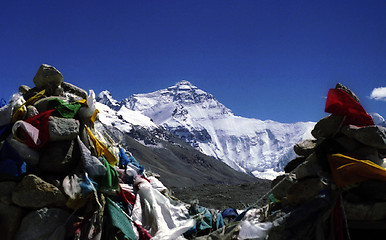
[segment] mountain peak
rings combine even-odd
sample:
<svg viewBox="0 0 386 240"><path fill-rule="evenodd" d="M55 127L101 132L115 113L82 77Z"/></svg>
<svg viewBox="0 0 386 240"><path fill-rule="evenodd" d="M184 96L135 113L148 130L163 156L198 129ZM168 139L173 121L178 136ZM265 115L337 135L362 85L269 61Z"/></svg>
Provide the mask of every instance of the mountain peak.
<svg viewBox="0 0 386 240"><path fill-rule="evenodd" d="M175 84L175 85L168 88L169 91L173 91L178 92L182 91L182 92L186 91L190 91L198 89L196 86L195 86L190 82L186 80L183 80L179 82Z"/></svg>
<svg viewBox="0 0 386 240"><path fill-rule="evenodd" d="M193 84L186 80L182 80L175 85L177 86L183 86L181 85L189 86L193 86Z"/></svg>
<svg viewBox="0 0 386 240"><path fill-rule="evenodd" d="M101 103L106 105L115 110L118 110L120 107L120 103L112 97L112 94L107 90L103 90L105 91L100 92L97 97L96 100Z"/></svg>

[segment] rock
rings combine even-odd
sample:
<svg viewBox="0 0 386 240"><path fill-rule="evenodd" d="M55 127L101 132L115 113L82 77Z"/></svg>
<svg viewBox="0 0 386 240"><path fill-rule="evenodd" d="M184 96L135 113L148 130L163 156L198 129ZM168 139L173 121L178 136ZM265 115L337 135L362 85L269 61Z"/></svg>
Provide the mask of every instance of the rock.
<svg viewBox="0 0 386 240"><path fill-rule="evenodd" d="M32 174L29 174L24 177L17 185L12 195L12 199L13 203L19 206L29 208L40 208L50 206L56 206L60 207L65 206L66 198L62 192L56 187L44 181L40 178Z"/></svg>
<svg viewBox="0 0 386 240"><path fill-rule="evenodd" d="M53 96L49 97L43 98L37 101L34 105L36 108L40 113L44 112L48 110L54 109L56 107L57 103L56 101L52 101L52 100L57 99L65 100L65 98L64 97Z"/></svg>
<svg viewBox="0 0 386 240"><path fill-rule="evenodd" d="M70 214L62 209L54 208L43 208L30 213L23 218L20 227L17 232L15 236L15 240L36 240L49 239L62 240L66 239L66 232L68 232L71 222L65 222L70 218Z"/></svg>
<svg viewBox="0 0 386 240"><path fill-rule="evenodd" d="M39 92L37 88L35 87L30 89L26 92L24 94L23 92L23 97L26 101L37 94Z"/></svg>
<svg viewBox="0 0 386 240"><path fill-rule="evenodd" d="M317 122L317 123L311 133L316 139L332 137L338 132L343 122L344 118L344 116L330 115L326 117Z"/></svg>
<svg viewBox="0 0 386 240"><path fill-rule="evenodd" d="M364 145L380 149L386 149L386 128L384 127L379 126L375 125L363 127L359 127L351 125L347 125L349 126L344 126L341 131L347 136L355 139Z"/></svg>
<svg viewBox="0 0 386 240"><path fill-rule="evenodd" d="M325 175L323 168L324 167L320 164L316 154L311 154L303 163L298 166L295 170L296 179L298 179L298 180L310 177L320 177L324 175Z"/></svg>
<svg viewBox="0 0 386 240"><path fill-rule="evenodd" d="M39 91L45 89L47 90L47 94L50 95L55 92L56 89L61 85L63 81L63 77L61 73L54 67L46 64L42 64L39 68L34 78L33 77L33 81L35 85Z"/></svg>
<svg viewBox="0 0 386 240"><path fill-rule="evenodd" d="M385 192L386 186L386 182L382 181L370 180L361 183L356 187L353 188L349 190L351 194L355 194L355 195L360 197L362 200L367 202L382 201L386 202L386 190Z"/></svg>
<svg viewBox="0 0 386 240"><path fill-rule="evenodd" d="M335 88L338 89L340 89L344 91L350 95L353 99L359 103L360 103L360 100L359 99L350 89L343 85L339 83L337 83Z"/></svg>
<svg viewBox="0 0 386 240"><path fill-rule="evenodd" d="M14 94L8 104L0 109L0 126L2 126L6 125L10 123L13 115L15 111L25 103L25 101L23 97L19 94Z"/></svg>
<svg viewBox="0 0 386 240"><path fill-rule="evenodd" d="M294 145L294 150L297 155L307 157L314 152L314 149L316 145L316 141L314 140L306 139Z"/></svg>
<svg viewBox="0 0 386 240"><path fill-rule="evenodd" d="M35 116L39 114L39 112L35 106L31 105L29 105L28 107L27 105L27 110L26 119L30 118L31 117Z"/></svg>
<svg viewBox="0 0 386 240"><path fill-rule="evenodd" d="M68 92L76 95L82 98L83 99L87 99L87 95L88 96L86 91L72 84L65 82L63 82L62 85L63 90L66 92Z"/></svg>
<svg viewBox="0 0 386 240"><path fill-rule="evenodd" d="M34 149L31 148L25 144L20 142L17 140L13 138L10 138L8 142L18 153L28 165L33 166L37 166L39 162L40 155L39 152Z"/></svg>
<svg viewBox="0 0 386 240"><path fill-rule="evenodd" d="M364 147L364 145L352 138L343 135L334 139L339 145L343 149L341 150L342 152L344 148L344 152L352 152L359 148Z"/></svg>
<svg viewBox="0 0 386 240"><path fill-rule="evenodd" d="M3 181L5 182L0 182L0 203L8 205L12 204L12 192L13 192L15 188L17 183L13 181Z"/></svg>
<svg viewBox="0 0 386 240"><path fill-rule="evenodd" d="M285 173L289 173L293 171L297 167L306 160L306 157L297 157L297 158L292 160L288 162L286 166L284 168Z"/></svg>
<svg viewBox="0 0 386 240"><path fill-rule="evenodd" d="M50 137L49 141L61 141L74 140L79 134L79 121L74 119L69 119L50 116L48 124Z"/></svg>
<svg viewBox="0 0 386 240"><path fill-rule="evenodd" d="M296 181L295 175L293 174L286 174L278 176L276 179L274 179L271 184L272 193L275 197L275 198L279 200L283 199L286 195L288 190Z"/></svg>
<svg viewBox="0 0 386 240"><path fill-rule="evenodd" d="M19 93L24 94L28 92L28 91L32 89L30 87L25 85L21 85L19 88Z"/></svg>
<svg viewBox="0 0 386 240"><path fill-rule="evenodd" d="M39 170L46 173L64 175L73 169L80 160L80 153L78 145L76 141L72 140L73 141L64 141L48 142L44 147L41 152L41 157L39 163Z"/></svg>
<svg viewBox="0 0 386 240"><path fill-rule="evenodd" d="M373 221L384 220L386 217L386 202L372 202L354 203L346 201L344 201L344 208L346 216L348 220L365 221Z"/></svg>
<svg viewBox="0 0 386 240"><path fill-rule="evenodd" d="M365 160L369 160L382 167L385 168L384 162L383 158L380 158L379 154L377 149L372 147L361 147L363 148L358 148L350 152L356 159Z"/></svg>
<svg viewBox="0 0 386 240"><path fill-rule="evenodd" d="M297 182L290 186L287 192L287 202L291 205L296 206L305 202L311 199L317 195L318 195L320 191L326 188L326 185L318 178L308 178Z"/></svg>
<svg viewBox="0 0 386 240"><path fill-rule="evenodd" d="M21 221L23 216L23 209L17 206L13 205L3 204L5 203L0 202L0 225L1 239L4 240L13 240L16 232L19 227Z"/></svg>

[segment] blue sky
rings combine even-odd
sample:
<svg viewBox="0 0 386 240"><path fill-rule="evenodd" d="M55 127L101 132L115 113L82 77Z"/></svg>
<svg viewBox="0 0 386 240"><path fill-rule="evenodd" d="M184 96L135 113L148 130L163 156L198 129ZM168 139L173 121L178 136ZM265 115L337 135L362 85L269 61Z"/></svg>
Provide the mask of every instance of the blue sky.
<svg viewBox="0 0 386 240"><path fill-rule="evenodd" d="M324 111L325 95L338 81L347 86L357 94L367 112L377 112L386 117L386 92L382 87L386 87L386 1L309 1L242 0L238 1L219 0L163 1L40 1L15 1L0 2L0 78L1 86L0 96L8 100L21 84L33 86L33 78L41 63L51 64L63 73L64 81L72 83L86 90L92 89L97 93L108 88L115 99L120 100L133 94L150 92L171 86L181 80L187 80L213 95L237 115L265 120L269 119L282 122L317 121L326 115ZM378 101L369 97L374 88L379 88Z"/></svg>

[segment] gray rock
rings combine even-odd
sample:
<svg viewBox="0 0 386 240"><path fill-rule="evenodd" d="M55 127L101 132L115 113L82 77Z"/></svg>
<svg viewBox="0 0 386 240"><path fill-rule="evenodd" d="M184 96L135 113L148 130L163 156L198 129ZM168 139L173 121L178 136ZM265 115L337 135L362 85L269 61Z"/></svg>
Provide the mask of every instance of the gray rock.
<svg viewBox="0 0 386 240"><path fill-rule="evenodd" d="M5 204L0 202L0 225L1 239L4 240L13 240L16 232L20 225L23 215L23 209L19 207L18 206Z"/></svg>
<svg viewBox="0 0 386 240"><path fill-rule="evenodd" d="M26 119L37 115L39 114L39 112L35 106L31 105L29 105L28 107L27 105L27 110Z"/></svg>
<svg viewBox="0 0 386 240"><path fill-rule="evenodd" d="M306 157L298 157L288 162L286 166L284 168L285 173L290 173L295 169L302 163L306 160Z"/></svg>
<svg viewBox="0 0 386 240"><path fill-rule="evenodd" d="M36 108L40 113L44 112L48 110L54 109L57 103L54 101L51 100L58 99L65 100L65 98L64 97L52 96L50 97L43 98L37 101L34 105Z"/></svg>
<svg viewBox="0 0 386 240"><path fill-rule="evenodd" d="M66 236L66 230L69 224L65 222L70 218L70 214L62 209L52 208L43 208L36 211L30 213L23 218L20 227L17 232L15 236L15 240L40 240L47 239L64 240Z"/></svg>
<svg viewBox="0 0 386 240"><path fill-rule="evenodd" d="M26 144L22 143L15 139L14 138L10 138L8 141L11 146L15 149L28 165L33 166L37 166L39 162L40 155L38 151L27 146Z"/></svg>
<svg viewBox="0 0 386 240"><path fill-rule="evenodd" d="M377 149L372 147L360 147L362 148L358 148L351 152L352 156L356 156L354 157L360 160L369 160L382 167L385 167L384 164L383 158L380 158L379 154Z"/></svg>
<svg viewBox="0 0 386 240"><path fill-rule="evenodd" d="M315 147L316 145L316 141L314 140L306 139L294 145L294 150L297 155L307 157L314 152Z"/></svg>
<svg viewBox="0 0 386 240"><path fill-rule="evenodd" d="M21 85L19 88L19 93L24 94L28 92L28 91L32 89L30 87L25 85Z"/></svg>
<svg viewBox="0 0 386 240"><path fill-rule="evenodd" d="M311 177L321 177L325 175L323 168L320 163L315 153L312 153L304 162L298 166L295 170L296 179L298 180Z"/></svg>
<svg viewBox="0 0 386 240"><path fill-rule="evenodd" d="M344 91L350 95L353 99L359 103L360 103L360 100L359 99L350 89L343 85L339 83L336 84L336 89L340 89Z"/></svg>
<svg viewBox="0 0 386 240"><path fill-rule="evenodd" d="M347 125L349 126L344 126L341 131L347 136L355 139L364 145L380 149L386 149L386 129L385 127L377 126L377 125L361 127L357 127L352 125Z"/></svg>
<svg viewBox="0 0 386 240"><path fill-rule="evenodd" d="M55 174L64 175L74 168L80 160L80 153L78 145L76 141L72 140L73 141L64 141L48 142L41 151L41 155L39 163L39 170L43 172Z"/></svg>
<svg viewBox="0 0 386 240"><path fill-rule="evenodd" d="M35 85L39 91L45 89L47 90L47 94L50 95L55 92L56 89L60 86L63 81L63 77L61 73L54 67L46 64L42 64L39 68L34 78L33 77L33 81Z"/></svg>
<svg viewBox="0 0 386 240"><path fill-rule="evenodd" d="M296 206L305 202L311 199L317 195L318 195L320 191L326 188L326 185L318 178L308 178L297 182L290 187L287 192L287 202L291 205Z"/></svg>
<svg viewBox="0 0 386 240"><path fill-rule="evenodd" d="M285 174L277 177L272 181L271 185L272 193L275 197L276 199L280 200L284 198L287 194L288 189L293 185L295 184L296 180L295 175L293 174Z"/></svg>
<svg viewBox="0 0 386 240"><path fill-rule="evenodd" d="M386 202L372 202L354 203L346 201L344 201L344 208L346 216L348 220L365 221L373 221L384 220L386 217Z"/></svg>
<svg viewBox="0 0 386 240"><path fill-rule="evenodd" d="M13 192L15 188L17 183L13 181L3 181L5 182L0 182L0 203L8 205L12 204L12 192Z"/></svg>
<svg viewBox="0 0 386 240"><path fill-rule="evenodd" d="M63 141L72 140L76 138L79 134L79 121L74 119L69 119L50 116L48 125L50 138L49 141Z"/></svg>
<svg viewBox="0 0 386 240"><path fill-rule="evenodd" d="M339 131L343 122L344 118L344 116L330 115L318 121L311 133L316 139L332 137Z"/></svg>
<svg viewBox="0 0 386 240"><path fill-rule="evenodd" d="M88 96L86 91L70 83L64 82L62 84L63 91L68 92L76 95L84 99L88 98L86 97Z"/></svg>
<svg viewBox="0 0 386 240"><path fill-rule="evenodd" d="M342 135L342 136L335 138L335 140L340 146L344 148L345 152L352 152L359 148L366 146L364 145L352 138Z"/></svg>
<svg viewBox="0 0 386 240"><path fill-rule="evenodd" d="M382 202L386 202L386 182L382 181L370 180L360 183L357 187L350 189L350 192L355 195L360 197L363 201L372 202L378 201Z"/></svg>
<svg viewBox="0 0 386 240"><path fill-rule="evenodd" d="M12 195L12 199L13 203L21 207L32 208L39 208L51 206L56 206L61 207L65 206L66 198L64 194L56 187L44 181L40 178L34 175L30 174L24 177L17 185Z"/></svg>

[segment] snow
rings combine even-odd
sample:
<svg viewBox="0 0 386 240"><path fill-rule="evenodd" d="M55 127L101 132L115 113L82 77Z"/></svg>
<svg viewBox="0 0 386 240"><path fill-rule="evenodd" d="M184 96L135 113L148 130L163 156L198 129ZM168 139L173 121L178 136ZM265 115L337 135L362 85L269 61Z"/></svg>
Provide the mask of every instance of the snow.
<svg viewBox="0 0 386 240"><path fill-rule="evenodd" d="M104 104L97 102L96 107L99 111L98 117L100 121L104 124L113 126L124 132L130 132L133 125L139 125L149 129L153 129L159 127L153 122L152 122L150 118L144 115L137 111L130 110L123 106L118 112L112 109Z"/></svg>
<svg viewBox="0 0 386 240"><path fill-rule="evenodd" d="M292 146L304 139L312 139L311 132L315 124L314 122L281 123L269 120L264 121L257 119L246 118L234 115L232 111L219 102L210 94L196 87L184 79L175 85L155 92L144 94L137 94L123 100L120 104L120 109L115 113L109 108L105 110L105 115L102 114L103 121L125 128L124 124L139 125L149 128L154 128L160 125L183 138L194 147L204 153L219 159L238 171L251 173L257 177L268 179L272 179L281 174L286 163L296 157ZM111 98L110 102L115 103Z"/></svg>
<svg viewBox="0 0 386 240"><path fill-rule="evenodd" d="M276 171L272 169L264 169L266 170L259 172L261 171L253 171L252 173L255 177L263 179L273 180L278 176L284 174L284 172L278 171Z"/></svg>

